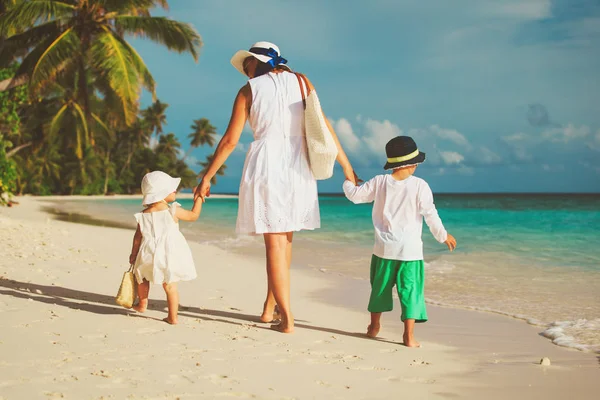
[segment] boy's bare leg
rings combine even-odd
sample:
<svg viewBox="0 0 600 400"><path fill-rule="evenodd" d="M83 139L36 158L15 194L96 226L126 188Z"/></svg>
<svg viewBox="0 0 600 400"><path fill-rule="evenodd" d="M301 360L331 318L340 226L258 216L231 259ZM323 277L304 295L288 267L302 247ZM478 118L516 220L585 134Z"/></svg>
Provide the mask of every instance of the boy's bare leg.
<svg viewBox="0 0 600 400"><path fill-rule="evenodd" d="M142 313L146 311L148 304L149 286L149 282L144 279L142 283L137 285L137 289L139 301L138 304L132 307L136 311Z"/></svg>
<svg viewBox="0 0 600 400"><path fill-rule="evenodd" d="M382 314L381 312L377 313L372 312L371 315L371 323L368 327L367 333L366 333L369 337L373 338L377 337L381 327L380 325L380 321Z"/></svg>
<svg viewBox="0 0 600 400"><path fill-rule="evenodd" d="M179 297L176 283L171 283L169 284L163 283L163 287L166 293L168 306L168 317L163 320L168 323L173 325L178 323L178 315Z"/></svg>
<svg viewBox="0 0 600 400"><path fill-rule="evenodd" d="M410 347L420 347L420 343L415 340L413 332L414 330L415 320L413 319L406 319L404 322L404 328L403 341L405 346Z"/></svg>

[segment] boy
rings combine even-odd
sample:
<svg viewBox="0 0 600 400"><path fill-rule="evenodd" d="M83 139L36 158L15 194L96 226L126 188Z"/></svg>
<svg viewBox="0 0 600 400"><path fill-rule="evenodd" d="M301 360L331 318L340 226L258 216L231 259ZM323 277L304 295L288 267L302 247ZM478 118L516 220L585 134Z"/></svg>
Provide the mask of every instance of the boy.
<svg viewBox="0 0 600 400"><path fill-rule="evenodd" d="M392 289L396 285L401 304L404 327L403 342L406 347L420 347L414 337L413 332L415 322L426 322L427 318L424 297L424 268L422 242L422 221L424 217L431 232L437 241L446 244L451 252L456 248L456 239L445 231L434 204L432 192L428 184L423 180L413 176L417 165L425 161L425 154L419 151L413 139L407 136L399 136L386 143L387 162L384 167L385 170L393 170L392 174L378 175L361 186L356 186L349 181L345 181L343 187L346 197L355 204L374 202L372 216L375 232L375 242L370 271L371 292L368 310L371 314L371 323L368 327L367 336L374 338L379 333L381 313L393 310Z"/></svg>

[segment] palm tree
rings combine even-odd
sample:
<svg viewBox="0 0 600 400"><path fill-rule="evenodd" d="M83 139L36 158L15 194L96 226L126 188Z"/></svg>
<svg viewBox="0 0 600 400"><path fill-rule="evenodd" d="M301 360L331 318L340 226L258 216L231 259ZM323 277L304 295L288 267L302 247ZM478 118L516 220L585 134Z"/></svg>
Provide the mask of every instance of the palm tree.
<svg viewBox="0 0 600 400"><path fill-rule="evenodd" d="M16 3L0 16L0 37L6 37L0 52L0 60L11 60L24 49L30 49L15 76L27 75L31 94L36 94L61 74L70 73L75 75L76 99L89 124L92 119L90 100L92 93L97 90L105 97L113 99L121 108L124 122L130 126L137 117L138 97L142 86L155 95L155 82L141 57L125 39L125 34L151 39L178 53L188 52L197 61L201 38L191 25L166 18L151 16L149 10L156 6L168 8L167 0L30 0Z"/></svg>
<svg viewBox="0 0 600 400"><path fill-rule="evenodd" d="M190 128L194 131L187 136L191 140L190 147L183 158L185 159L193 149L203 145L207 144L211 147L213 147L215 143L216 139L215 137L217 133L216 131L216 127L211 124L209 120L205 118L193 120L194 124Z"/></svg>
<svg viewBox="0 0 600 400"><path fill-rule="evenodd" d="M166 157L171 160L176 160L178 156L180 151L181 145L179 141L176 137L174 133L167 133L169 134L159 136L159 142L156 151L159 155L162 155Z"/></svg>
<svg viewBox="0 0 600 400"><path fill-rule="evenodd" d="M163 126L166 122L166 116L165 112L169 105L164 103L157 99L153 104L146 109L142 110L141 115L147 124L147 127L150 129L151 133L156 133L156 135L161 135L163 132Z"/></svg>
<svg viewBox="0 0 600 400"><path fill-rule="evenodd" d="M214 154L207 156L206 161L197 163L202 166L202 170L199 173L200 177L206 174L210 165L213 161L214 157ZM216 176L219 175L219 176L223 176L225 175L225 171L227 167L226 165L222 165L219 169L215 175L211 180L211 184L216 184L217 182Z"/></svg>

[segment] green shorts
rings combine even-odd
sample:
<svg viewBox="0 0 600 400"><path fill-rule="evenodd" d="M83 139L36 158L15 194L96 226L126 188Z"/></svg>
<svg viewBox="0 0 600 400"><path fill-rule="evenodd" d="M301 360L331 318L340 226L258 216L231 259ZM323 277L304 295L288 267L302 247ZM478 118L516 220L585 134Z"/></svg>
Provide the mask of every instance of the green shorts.
<svg viewBox="0 0 600 400"><path fill-rule="evenodd" d="M403 321L407 319L413 319L417 322L423 322L427 321L427 316L424 295L424 264L423 260L413 261L405 261L384 259L373 255L372 257L370 271L371 293L368 307L368 311L374 313L391 311L393 308L393 301L392 294L394 285L396 285L400 301L402 312L401 319Z"/></svg>

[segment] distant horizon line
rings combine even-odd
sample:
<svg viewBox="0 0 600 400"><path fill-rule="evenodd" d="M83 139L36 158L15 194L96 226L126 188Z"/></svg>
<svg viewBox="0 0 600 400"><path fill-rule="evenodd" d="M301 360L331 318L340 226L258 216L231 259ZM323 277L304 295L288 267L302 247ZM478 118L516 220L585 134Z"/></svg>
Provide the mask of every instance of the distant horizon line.
<svg viewBox="0 0 600 400"><path fill-rule="evenodd" d="M571 195L594 196L600 196L600 192L434 192L435 195L454 195L458 196L473 195L494 195L492 196L501 195L520 195L524 196L531 195L543 195L552 196ZM319 195L322 196L344 196L344 192L320 192ZM222 195L237 196L240 194L237 192L215 192L214 195Z"/></svg>

